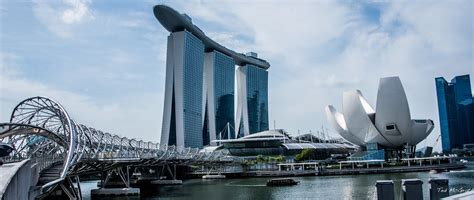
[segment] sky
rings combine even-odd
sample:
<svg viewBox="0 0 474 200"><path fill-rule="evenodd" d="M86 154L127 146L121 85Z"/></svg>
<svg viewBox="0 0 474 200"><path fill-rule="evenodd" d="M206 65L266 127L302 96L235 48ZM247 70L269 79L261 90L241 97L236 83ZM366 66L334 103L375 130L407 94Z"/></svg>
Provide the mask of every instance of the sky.
<svg viewBox="0 0 474 200"><path fill-rule="evenodd" d="M434 145L439 133L439 121L434 78L441 76L449 80L457 75L471 74L471 85L474 78L474 8L473 1L452 0L446 1L423 0L407 1L331 1L327 0L305 1L254 1L246 0L224 1L132 1L94 0L32 1L20 0L16 1L0 1L0 122L7 122L14 107L23 99L34 96L47 96L62 104L74 120L100 130L123 136L158 142L160 138L163 113L167 32L155 18L152 11L154 5L165 4L190 16L193 22L211 38L224 46L242 53L253 51L271 64L269 71L269 115L271 127L284 128L291 134L315 132L325 126L333 137L338 136L326 120L324 107L330 104L342 111L342 93L347 90L360 89L371 105L375 107L379 77L399 76L406 92L412 117L416 119L433 119L436 127L426 140L421 142L419 146ZM434 148L439 151L441 141Z"/></svg>

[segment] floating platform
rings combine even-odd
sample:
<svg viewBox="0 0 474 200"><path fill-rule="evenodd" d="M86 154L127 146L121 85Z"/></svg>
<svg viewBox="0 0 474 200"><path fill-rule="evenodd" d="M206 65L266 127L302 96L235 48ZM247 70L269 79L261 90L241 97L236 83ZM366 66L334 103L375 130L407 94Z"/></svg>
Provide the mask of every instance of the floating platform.
<svg viewBox="0 0 474 200"><path fill-rule="evenodd" d="M267 181L266 185L269 186L287 186L296 185L300 182L293 180L295 179L287 178L279 178L277 179L271 179Z"/></svg>
<svg viewBox="0 0 474 200"><path fill-rule="evenodd" d="M110 180L103 186L101 181L98 181L97 183L97 187L102 188L125 188L126 186L126 185L123 181L119 180ZM131 180L130 181L130 185L131 187L135 187L137 184L137 180L133 179Z"/></svg>
<svg viewBox="0 0 474 200"><path fill-rule="evenodd" d="M156 185L182 185L182 180L154 180L149 182L151 183L149 184Z"/></svg>
<svg viewBox="0 0 474 200"><path fill-rule="evenodd" d="M138 188L102 188L98 189L95 189L91 190L91 196L136 196L140 195L140 189Z"/></svg>
<svg viewBox="0 0 474 200"><path fill-rule="evenodd" d="M202 178L205 179L225 179L226 177L225 175L217 174L215 175L209 174L207 175L203 175Z"/></svg>

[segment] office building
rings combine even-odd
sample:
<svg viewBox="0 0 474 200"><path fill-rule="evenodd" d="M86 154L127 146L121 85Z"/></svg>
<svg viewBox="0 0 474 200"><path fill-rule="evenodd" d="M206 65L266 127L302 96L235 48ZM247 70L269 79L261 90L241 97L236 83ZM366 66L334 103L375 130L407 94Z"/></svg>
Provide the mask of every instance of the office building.
<svg viewBox="0 0 474 200"><path fill-rule="evenodd" d="M474 143L474 126L473 99L469 75L455 76L449 83L442 77L435 78L437 96L441 135L442 148L443 152L450 152L454 149L462 149L464 144Z"/></svg>

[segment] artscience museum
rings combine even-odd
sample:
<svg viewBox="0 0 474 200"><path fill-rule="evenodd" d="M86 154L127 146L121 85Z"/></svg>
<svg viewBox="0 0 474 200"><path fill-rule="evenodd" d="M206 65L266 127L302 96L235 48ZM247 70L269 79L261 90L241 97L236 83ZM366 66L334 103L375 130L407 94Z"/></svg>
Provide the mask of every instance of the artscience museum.
<svg viewBox="0 0 474 200"><path fill-rule="evenodd" d="M325 109L328 121L343 138L352 143L360 146L362 150L371 151L391 151L398 155L402 153L407 156L411 156L415 150L415 146L429 135L434 127L433 121L429 119L412 119L405 92L399 77L386 77L380 79L375 109L370 105L359 90L354 90L343 92L343 98L342 113L337 111L332 105L328 105Z"/></svg>

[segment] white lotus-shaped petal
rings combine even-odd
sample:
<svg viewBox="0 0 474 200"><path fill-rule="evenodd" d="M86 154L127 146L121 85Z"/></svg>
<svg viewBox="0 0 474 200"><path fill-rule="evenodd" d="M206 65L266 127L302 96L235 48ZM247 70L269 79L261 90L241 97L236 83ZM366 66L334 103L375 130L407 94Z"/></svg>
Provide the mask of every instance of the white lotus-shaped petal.
<svg viewBox="0 0 474 200"><path fill-rule="evenodd" d="M335 128L337 132L341 134L343 138L344 138L350 142L357 145L363 145L365 141L360 140L360 139L353 135L348 131L346 123L344 119L344 117L341 113L337 112L333 106L330 105L325 107L326 114L328 119L331 124Z"/></svg>
<svg viewBox="0 0 474 200"><path fill-rule="evenodd" d="M337 112L333 106L326 106L326 113L328 120L340 135L347 140L355 144L363 146L368 143L377 143L382 146L393 148L397 148L403 146L404 144L415 145L425 138L433 130L434 126L432 120L411 120L409 108L406 96L399 77L387 77L380 79L377 99L376 110L373 109L359 90L347 91L343 94L343 115Z"/></svg>
<svg viewBox="0 0 474 200"><path fill-rule="evenodd" d="M411 120L411 133L417 133L415 134L411 134L411 137L409 141L408 140L408 144L412 145L416 145L428 136L434 128L434 124L432 120Z"/></svg>
<svg viewBox="0 0 474 200"><path fill-rule="evenodd" d="M388 77L380 79L379 84L376 109L377 116L375 120L375 125L382 135L390 141L395 146L400 146L407 142L406 139L411 132L411 120L409 108L406 96L401 82L398 77Z"/></svg>
<svg viewBox="0 0 474 200"><path fill-rule="evenodd" d="M343 97L343 109L344 117L346 121L348 129L354 136L360 139L366 143L375 143L373 142L381 143L379 142L386 143L383 138L379 138L380 134L376 128L373 122L370 118L374 114L374 110L365 99L359 90L350 91L344 92Z"/></svg>

